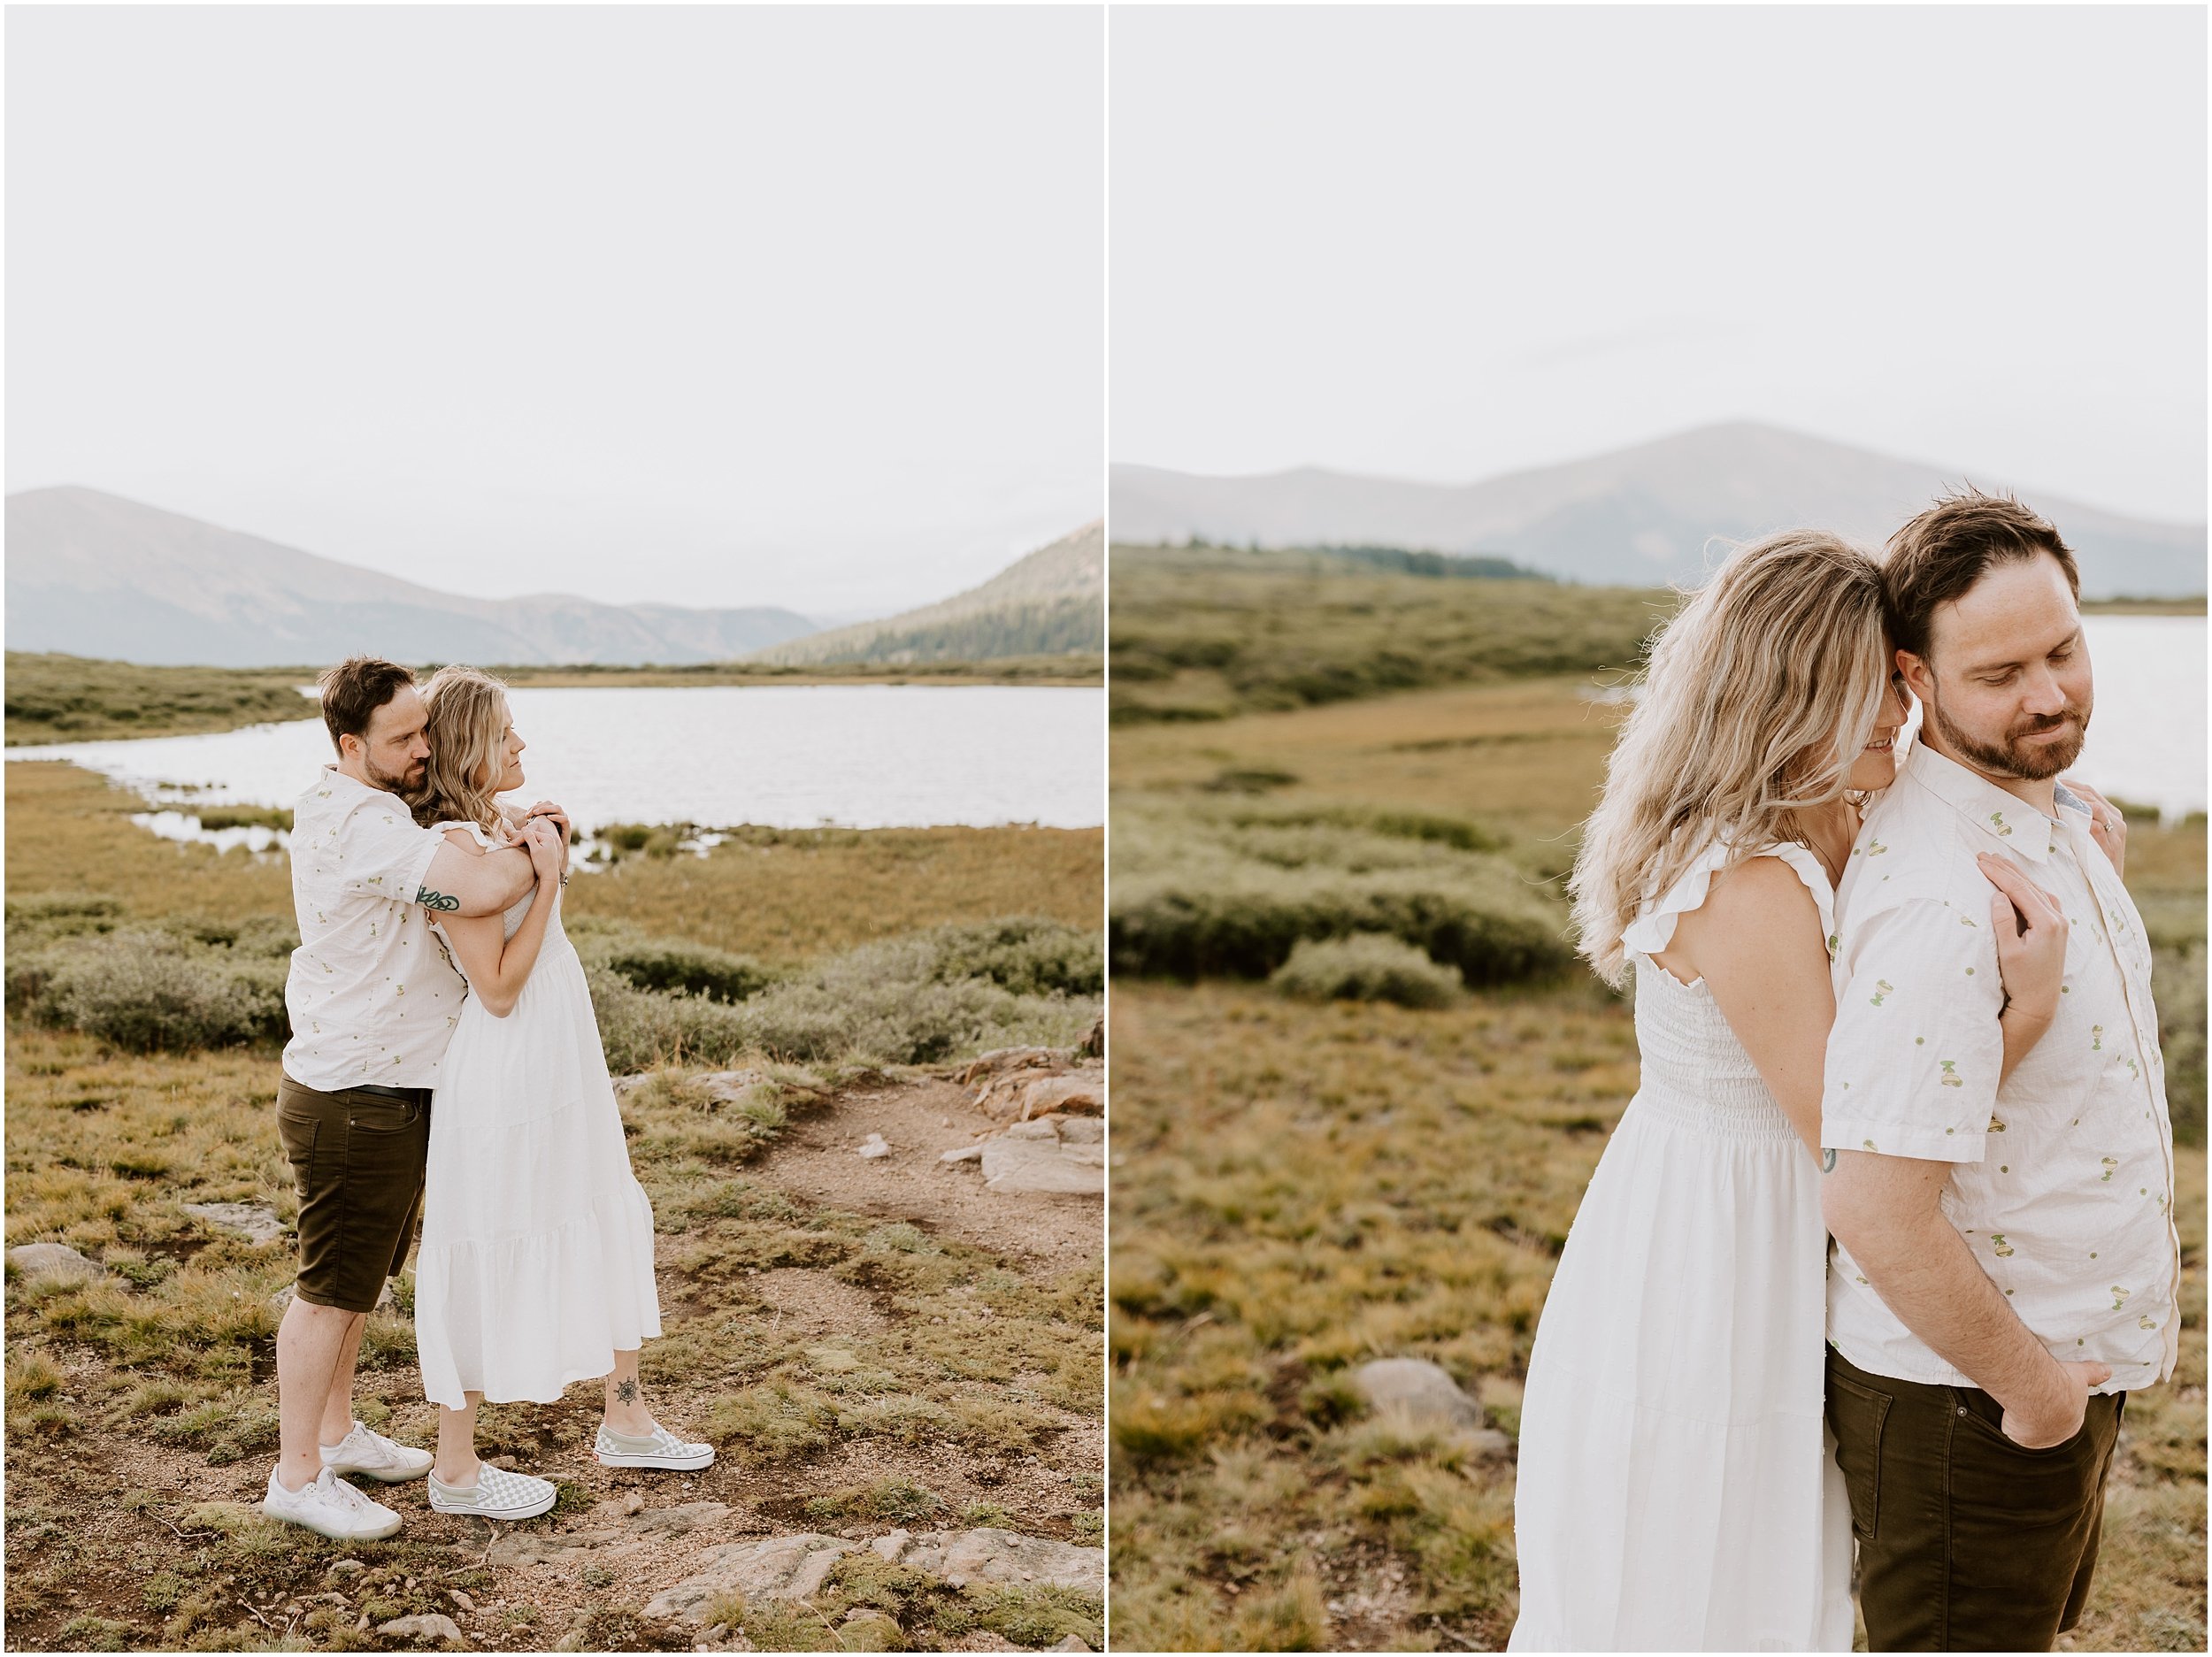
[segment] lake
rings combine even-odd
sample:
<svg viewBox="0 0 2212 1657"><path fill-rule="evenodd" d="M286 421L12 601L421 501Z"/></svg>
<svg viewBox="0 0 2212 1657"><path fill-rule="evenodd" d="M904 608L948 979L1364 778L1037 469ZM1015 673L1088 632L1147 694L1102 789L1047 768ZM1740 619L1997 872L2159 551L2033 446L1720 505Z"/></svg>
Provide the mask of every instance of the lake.
<svg viewBox="0 0 2212 1657"><path fill-rule="evenodd" d="M871 827L1027 824L1056 827L1096 827L1104 822L1104 692L1093 687L864 686L512 689L510 708L526 744L522 804L547 797L562 802L582 833L614 822ZM157 833L263 847L274 840L268 830L231 829L206 834L188 814L197 804L291 805L333 753L320 719L198 735L8 748L8 760L64 759L109 776L168 809L147 820Z"/></svg>
<svg viewBox="0 0 2212 1657"><path fill-rule="evenodd" d="M2207 619L2200 617L2089 616L2083 622L2094 675L2095 696L2088 738L2081 758L2069 773L2115 798L2156 808L2167 821L2207 808Z"/></svg>

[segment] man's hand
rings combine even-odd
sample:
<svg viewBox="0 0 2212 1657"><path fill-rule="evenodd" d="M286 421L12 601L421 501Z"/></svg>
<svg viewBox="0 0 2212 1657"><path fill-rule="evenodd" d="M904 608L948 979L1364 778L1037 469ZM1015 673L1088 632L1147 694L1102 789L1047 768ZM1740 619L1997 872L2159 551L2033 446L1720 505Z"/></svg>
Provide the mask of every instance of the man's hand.
<svg viewBox="0 0 2212 1657"><path fill-rule="evenodd" d="M565 863L565 845L561 842L559 833L549 820L532 820L525 827L525 839L531 855L534 871L541 885L557 882Z"/></svg>
<svg viewBox="0 0 2212 1657"><path fill-rule="evenodd" d="M2005 1409L2001 1426L2004 1435L2024 1448L2034 1450L2056 1446L2073 1438L2081 1429L2091 1389L2110 1379L2111 1367L2101 1362L2064 1362L2055 1365L2062 1379L2047 1405L2030 1411Z"/></svg>
<svg viewBox="0 0 2212 1657"><path fill-rule="evenodd" d="M561 857L561 871L565 876L568 870L569 848L572 835L570 819L564 808L550 801L541 801L532 807L526 816L526 822L545 817L557 825L560 832Z"/></svg>

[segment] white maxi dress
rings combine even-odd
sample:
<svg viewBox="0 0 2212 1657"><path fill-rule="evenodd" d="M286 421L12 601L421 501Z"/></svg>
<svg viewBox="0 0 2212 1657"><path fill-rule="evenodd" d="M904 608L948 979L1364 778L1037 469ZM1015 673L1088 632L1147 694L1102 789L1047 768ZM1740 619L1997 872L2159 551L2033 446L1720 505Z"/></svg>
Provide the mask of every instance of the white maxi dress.
<svg viewBox="0 0 2212 1657"><path fill-rule="evenodd" d="M426 1396L457 1409L471 1390L495 1402L556 1402L569 1384L609 1374L616 1350L632 1350L661 1333L650 1202L634 1175L582 965L562 928L557 894L540 953L510 1015L496 1017L472 993L459 1013L433 1095L421 1243L416 1269L415 1326ZM503 917L507 937L517 931L533 900L527 894Z"/></svg>
<svg viewBox="0 0 2212 1657"><path fill-rule="evenodd" d="M1521 1606L1509 1650L1849 1650L1853 1640L1850 1514L1824 1421L1826 1244L1815 1160L1766 1087L1701 980L1686 986L1648 957L1670 944L1678 916L1698 909L1726 853L1718 848L1639 917L1623 938L1634 965L1641 1083L1602 1155L1571 1231L1540 1322L1525 1384L1515 1502ZM1826 937L1834 934L1832 884L1809 850L1789 844L1772 848L1813 893Z"/></svg>

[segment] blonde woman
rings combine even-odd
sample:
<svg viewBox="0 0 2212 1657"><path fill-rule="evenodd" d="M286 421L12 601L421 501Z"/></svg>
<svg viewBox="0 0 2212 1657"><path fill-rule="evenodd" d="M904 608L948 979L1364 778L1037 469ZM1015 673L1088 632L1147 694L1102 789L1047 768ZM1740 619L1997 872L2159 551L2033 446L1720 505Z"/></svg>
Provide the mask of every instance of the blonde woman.
<svg viewBox="0 0 2212 1657"><path fill-rule="evenodd" d="M1824 1045L1835 1009L1830 975L1833 894L1857 832L1854 798L1889 786L1907 710L1885 632L1879 571L1867 555L1828 535L1799 531L1740 549L1655 639L1644 696L1623 728L1571 880L1581 949L1609 984L1633 984L1642 1078L1588 1185L1545 1305L1526 1377L1515 1501L1522 1599L1512 1650L1849 1650L1853 1637L1849 1515L1823 1423L1826 1237L1819 1197L1819 1109ZM2008 865L1988 871L2026 921L2000 928L2008 1064L2031 1047L2057 1001L2064 920Z"/></svg>
<svg viewBox="0 0 2212 1657"><path fill-rule="evenodd" d="M433 1096L414 1322L426 1396L441 1407L438 1448L428 1486L434 1509L510 1521L547 1511L557 1495L550 1481L481 1465L474 1450L475 1417L481 1400L555 1402L573 1381L604 1377L605 1414L594 1448L604 1465L693 1470L714 1459L711 1446L684 1442L654 1421L641 1397L637 1362L643 1339L660 1334L651 1207L633 1173L582 967L560 927L559 898L565 878L565 825L549 817L510 817L495 797L522 786L524 740L513 728L503 686L472 668L439 671L424 693L430 756L424 781L408 800L418 821L460 844L499 845L518 836L532 854L537 886L501 917L442 916L434 924L469 985Z"/></svg>

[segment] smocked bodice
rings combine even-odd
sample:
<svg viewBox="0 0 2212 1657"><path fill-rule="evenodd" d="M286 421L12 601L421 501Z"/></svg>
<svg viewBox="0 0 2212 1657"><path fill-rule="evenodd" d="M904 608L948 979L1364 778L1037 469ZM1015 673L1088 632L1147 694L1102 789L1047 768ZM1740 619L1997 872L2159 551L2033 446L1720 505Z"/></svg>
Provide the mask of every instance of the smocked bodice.
<svg viewBox="0 0 2212 1657"><path fill-rule="evenodd" d="M1702 980L1686 986L1663 968L1641 955L1634 956L1636 978L1635 1024L1641 1066L1640 1087L1633 1108L1663 1116L1694 1129L1736 1139L1788 1139L1795 1132Z"/></svg>

